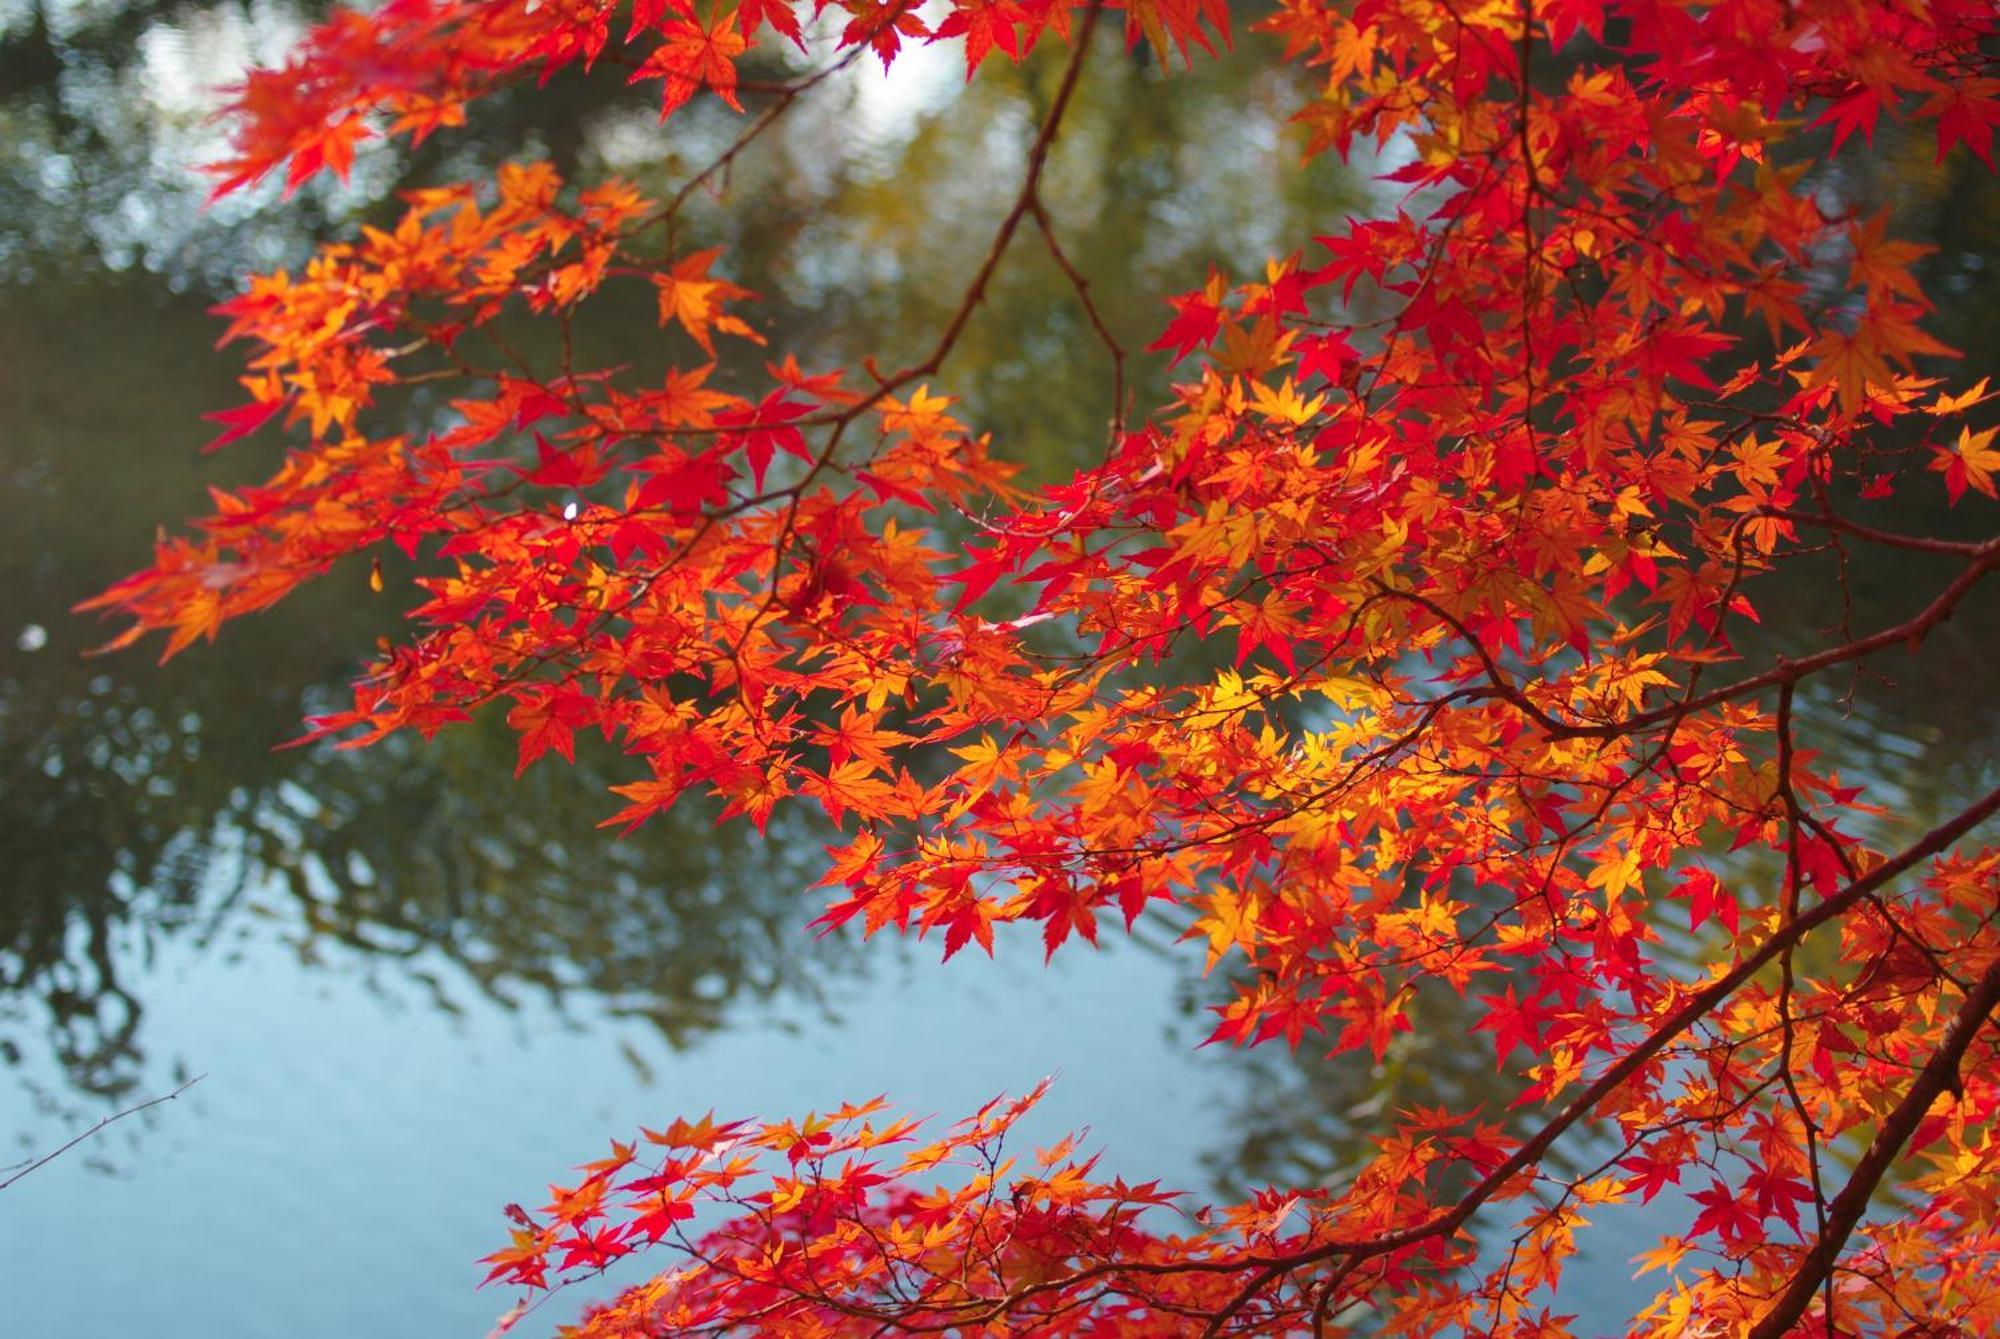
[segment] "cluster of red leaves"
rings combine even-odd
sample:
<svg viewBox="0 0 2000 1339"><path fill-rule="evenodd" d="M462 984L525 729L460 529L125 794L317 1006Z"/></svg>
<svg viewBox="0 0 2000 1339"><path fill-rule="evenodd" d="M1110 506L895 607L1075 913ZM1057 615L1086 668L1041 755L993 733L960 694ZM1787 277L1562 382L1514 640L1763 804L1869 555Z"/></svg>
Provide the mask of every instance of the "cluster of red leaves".
<svg viewBox="0 0 2000 1339"><path fill-rule="evenodd" d="M1256 24L1323 79L1300 115L1312 152L1395 145L1404 209L1346 223L1242 284L1220 276L1178 298L1160 347L1188 366L1172 403L1111 441L1098 465L1030 495L927 387L1025 218L1051 233L1038 182L1100 13L1054 0L956 4L933 26L907 4L847 0L837 51L962 37L969 65L1059 39L1070 61L1015 202L931 358L895 373L806 372L786 357L734 391L711 385L720 337L762 344L714 251L662 258L642 240L669 213L615 182L570 195L545 167L416 195L396 231L326 248L302 276L263 276L223 309L256 352L223 441L283 416L307 429L268 485L218 496L196 539L163 540L154 564L95 600L180 649L349 555L389 543L436 560L414 639L387 652L315 732L357 744L506 702L524 766L594 730L636 760L613 824L637 825L699 786L760 825L785 800L815 803L838 828L823 922L939 934L947 956L1016 920L1039 924L1046 952L1167 903L1241 973L1214 1037L1385 1054L1426 979L1467 994L1536 1118L1516 1141L1467 1112L1404 1112L1351 1180L1214 1209L1163 1236L1168 1196L1092 1177L1064 1148L1009 1180L996 1108L894 1165L872 1155L912 1132L855 1108L802 1127L674 1126L644 1168L625 1145L521 1227L494 1274L536 1287L667 1241L686 1261L589 1318L593 1336L691 1330L1234 1333L1337 1329L1359 1303L1393 1332L1563 1333L1546 1304L1590 1208L1685 1186L1701 1211L1654 1256L1677 1280L1636 1323L1649 1334L1952 1333L2000 1327L1992 1009L2000 995L2000 850L1953 854L2000 794L1894 851L1856 833L1857 792L1793 742L1796 688L1813 676L1920 640L2000 563L2000 544L1891 533L1843 502L1897 487L1895 441L1920 440L1951 501L1995 491L1994 431L1963 421L1990 397L1942 390L1912 359L1935 354L1913 248L1874 220L1825 213L1781 148L1808 121L1844 142L1896 116L1991 163L1996 15L1984 0L1289 1ZM423 136L500 82L600 56L614 7L588 0L398 0L368 16L340 12L241 91L225 191L286 163L296 184L377 128ZM1905 622L1756 668L1734 649L1759 576L1825 539L1948 560L1956 572ZM662 79L668 113L704 88L738 106L736 62L765 32L804 45L791 7L633 4L625 42L636 79ZM645 283L707 361L650 374L574 363L535 373L505 342L503 314L581 321L596 292ZM1127 0L1127 36L1185 56L1230 32L1224 5ZM377 395L417 379L455 382L452 419L420 437L373 433ZM1711 939L1712 967L1691 981L1662 951L1658 904L1676 898ZM1859 1221L1889 1163L1912 1149L1930 1159L1907 1209ZM1579 1174L1546 1164L1556 1140L1586 1123L1613 1140L1613 1156ZM1719 845L1772 851L1782 871L1762 887L1712 858ZM1190 674L1175 652L1210 636L1234 641L1235 669ZM1512 1203L1511 1249L1483 1252L1468 1225ZM1358 290L1394 313L1371 323L1345 319ZM1794 952L1815 933L1838 946L1807 971ZM1775 353L1745 353L1744 318L1762 320ZM737 1215L692 1236L703 1202ZM1838 1186L1842 1140L1867 1147Z"/></svg>
<svg viewBox="0 0 2000 1339"><path fill-rule="evenodd" d="M1046 1082L1020 1100L990 1103L928 1145L911 1148L922 1123L904 1118L878 1128L867 1119L884 1110L882 1098L794 1122L758 1126L680 1121L613 1149L576 1187L559 1190L539 1218L514 1207L514 1244L493 1256L490 1277L543 1288L550 1270L596 1269L639 1247L685 1236L704 1207L727 1204L738 1215L698 1241L708 1267L658 1281L589 1316L576 1334L681 1333L796 1309L799 1281L813 1274L866 1279L874 1296L914 1300L911 1323L960 1324L975 1310L1020 1322L1061 1304L1060 1289L1032 1290L1015 1307L994 1307L991 1297L1009 1281L993 1264L1002 1258L1058 1279L1076 1268L1144 1258L1179 1259L1186 1245L1158 1238L1139 1222L1147 1209L1172 1203L1155 1185L1091 1181L1094 1159L1077 1157L1072 1140L1036 1152L1032 1171L1020 1172L1002 1149L1009 1130L1046 1093ZM956 1268L968 1241L980 1242L970 1273ZM921 1178L943 1178L926 1191L915 1188ZM945 1274L959 1275L952 1285L936 1286Z"/></svg>

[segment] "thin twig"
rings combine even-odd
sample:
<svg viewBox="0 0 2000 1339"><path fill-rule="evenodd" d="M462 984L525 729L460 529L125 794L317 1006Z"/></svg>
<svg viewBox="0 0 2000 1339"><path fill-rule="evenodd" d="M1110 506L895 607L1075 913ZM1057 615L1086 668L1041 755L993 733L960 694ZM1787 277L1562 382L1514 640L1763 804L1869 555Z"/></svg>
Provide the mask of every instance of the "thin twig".
<svg viewBox="0 0 2000 1339"><path fill-rule="evenodd" d="M172 1092L155 1097L105 1116L93 1126L47 1154L29 1163L4 1180L0 1180L0 1190L5 1190L19 1180L42 1167L76 1146L87 1141L112 1124L155 1106L175 1100L207 1076L203 1074L187 1080Z"/></svg>

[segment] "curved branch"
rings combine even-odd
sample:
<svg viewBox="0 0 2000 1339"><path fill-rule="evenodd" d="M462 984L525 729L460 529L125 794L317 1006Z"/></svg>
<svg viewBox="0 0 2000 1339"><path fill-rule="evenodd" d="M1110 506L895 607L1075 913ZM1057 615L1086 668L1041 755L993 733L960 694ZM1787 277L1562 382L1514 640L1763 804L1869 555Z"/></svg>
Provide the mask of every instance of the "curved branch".
<svg viewBox="0 0 2000 1339"><path fill-rule="evenodd" d="M2000 1002L2000 961L1996 961L1977 981L1946 1028L1942 1039L1890 1116L1883 1123L1846 1184L1827 1209L1826 1223L1784 1293L1749 1333L1748 1339L1780 1339L1806 1311L1823 1281L1829 1277L1844 1246L1884 1176L1940 1093L1957 1085L1960 1064L1972 1040Z"/></svg>

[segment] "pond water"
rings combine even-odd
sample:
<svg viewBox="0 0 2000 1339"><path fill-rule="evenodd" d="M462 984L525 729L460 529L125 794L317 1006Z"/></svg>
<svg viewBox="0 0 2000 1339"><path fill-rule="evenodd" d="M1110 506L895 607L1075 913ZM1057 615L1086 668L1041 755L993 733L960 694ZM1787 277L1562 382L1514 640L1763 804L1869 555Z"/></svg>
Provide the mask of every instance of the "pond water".
<svg viewBox="0 0 2000 1339"><path fill-rule="evenodd" d="M505 1238L500 1210L598 1153L605 1139L684 1114L787 1116L886 1091L900 1108L950 1116L1059 1072L1032 1136L1088 1125L1109 1170L1204 1191L1325 1174L1353 1158L1355 1131L1384 1107L1509 1096L1445 996L1382 1065L1202 1050L1200 953L1165 926L1042 966L1032 935L939 967L935 946L812 936L820 832L781 818L766 843L693 807L619 842L598 831L617 759L591 756L510 781L512 741L494 718L426 745L274 752L396 614L346 571L166 666L82 654L104 633L66 610L140 562L154 527L195 511L206 478L254 474L269 457L199 457L200 414L239 398L204 308L242 268L296 261L316 236L378 213L404 168L382 154L363 159L352 187L203 211L188 165L214 149L205 91L248 56L276 52L300 20L284 5L0 0L0 687L0 1166L36 1156L118 1108L202 1077L182 1098L127 1120L0 1193L0 1330L9 1335L298 1336L482 1335L512 1297L478 1290L476 1258ZM1011 176L1048 71L999 72L961 93L953 58L907 64L891 90L833 89L849 110L779 137L691 227L742 256L744 281L782 298L770 317L810 362L926 343ZM1213 261L1245 265L1369 202L1363 185L1330 169L1287 176L1295 150L1281 128L1296 91L1239 59L1167 88L1141 60L1115 58L1086 92L1055 169L1056 211L1115 326L1141 345L1165 313L1156 300ZM1912 827L1993 778L1992 604L1942 630L1893 683L1859 680L1851 700L1814 702L1808 720ZM1102 441L1107 370L1051 266L1030 253L1013 265L945 378L980 423L1047 477ZM668 138L616 80L558 79L545 96L502 100L474 133L418 156L412 175L463 175L524 151L671 185L724 123L694 114ZM1984 181L1883 152L1878 180L1910 193L1909 224L1940 244L1934 277L1977 363L1995 361L1977 326L2000 268ZM1619 1212L1577 1265L1566 1298L1592 1332L1616 1328L1639 1296L1627 1262L1653 1231L1646 1214ZM1856 585L1857 623L1887 621L1934 578L1906 565ZM1805 581L1768 605L1774 638L1803 642L1840 615ZM601 339L657 339L644 311ZM544 1330L575 1304L571 1293L534 1319Z"/></svg>

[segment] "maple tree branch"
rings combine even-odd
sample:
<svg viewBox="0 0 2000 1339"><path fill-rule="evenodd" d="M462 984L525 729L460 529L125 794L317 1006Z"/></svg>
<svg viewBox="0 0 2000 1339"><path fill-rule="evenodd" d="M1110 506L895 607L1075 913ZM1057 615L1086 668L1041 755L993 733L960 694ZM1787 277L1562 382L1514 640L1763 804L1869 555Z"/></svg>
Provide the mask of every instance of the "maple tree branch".
<svg viewBox="0 0 2000 1339"><path fill-rule="evenodd" d="M911 382L936 372L953 350L984 295L1023 220L1038 203L1040 182L1051 148L1079 82L1092 35L1107 0L1092 0L1078 33L1055 96L1029 150L1027 171L1014 201L996 229L985 256L927 357L878 380L874 389L830 417L831 431L806 473L790 490L794 503L773 546L773 584L758 612L746 622L744 632L730 654L737 659L778 599L777 575L794 533L798 501L809 484L833 464L846 432L861 416ZM799 427L814 422L814 415L797 420Z"/></svg>
<svg viewBox="0 0 2000 1339"><path fill-rule="evenodd" d="M1834 528L1829 534L1828 541L1836 557L1837 571L1836 584L1841 598L1841 614L1838 628L1842 639L1851 640L1855 637L1853 622L1854 604L1850 556L1843 531ZM1822 513L1832 516L1833 508L1827 488L1816 467L1809 470L1812 487ZM1861 671L1858 666L1855 672L1857 679ZM1826 455L1826 449L1822 447L1819 454Z"/></svg>
<svg viewBox="0 0 2000 1339"><path fill-rule="evenodd" d="M1956 541L1927 536L1901 534L1868 526L1839 515L1828 509L1812 512L1766 505L1759 508L1755 514L1845 533L1875 544L1914 551L1979 559L1999 541Z"/></svg>
<svg viewBox="0 0 2000 1339"><path fill-rule="evenodd" d="M1358 1260L1386 1254L1459 1229L1485 1202L1523 1171L1538 1164L1555 1143L1660 1051L1702 1019L1808 933L1837 918L1898 876L1946 849L2000 811L2000 787L1775 932L1724 975L1694 993L1449 1208L1423 1223L1365 1239L1331 1241L1275 1256L1245 1255L1213 1260L1107 1263L1021 1286L958 1319L961 1324L980 1324L1011 1313L1030 1298L1110 1275L1228 1274L1254 1268L1257 1287L1243 1289L1224 1306L1237 1311L1259 1290L1295 1270L1332 1259ZM1988 973L2000 993L2000 963Z"/></svg>
<svg viewBox="0 0 2000 1339"><path fill-rule="evenodd" d="M1806 1149L1816 1227L1823 1238L1827 1231L1827 1207L1821 1161L1821 1129L1808 1110L1793 1073L1795 1030L1793 1003L1795 987L1794 946L1788 946L1780 956L1781 977L1777 1005L1780 1028L1778 1067L1783 1088L1801 1125ZM1785 866L1781 891L1783 924L1790 924L1797 917L1802 878L1801 831L1806 819L1792 776L1795 754L1793 706L1797 683L1789 680L1780 688L1776 727L1778 747L1776 790L1786 813ZM1827 1275L1826 1307L1830 1317L1833 1306L1831 1273Z"/></svg>
<svg viewBox="0 0 2000 1339"><path fill-rule="evenodd" d="M1697 992L1630 1049L1449 1210L1424 1224L1364 1241L1331 1242L1274 1260L1249 1260L1242 1263L1264 1265L1283 1262L1295 1267L1352 1253L1381 1254L1457 1228L1484 1202L1520 1171L1539 1162L1561 1135L1584 1117L1651 1058L1808 933L1839 916L1885 884L1948 847L2000 811L1999 787L1861 877L1776 931L1730 971Z"/></svg>
<svg viewBox="0 0 2000 1339"><path fill-rule="evenodd" d="M1314 1339L1324 1339L1325 1325L1331 1314L1341 1285L1359 1268L1362 1262L1357 1259L1349 1259L1319 1283L1319 1294L1315 1301L1311 1315L1311 1323Z"/></svg>
<svg viewBox="0 0 2000 1339"><path fill-rule="evenodd" d="M635 226L635 233L660 222L673 220L695 191L719 174L726 173L734 161L803 96L834 75L854 64L869 49L864 43L852 48L835 61L804 79L777 86L773 89L777 96L720 154L684 183L668 201ZM672 249L671 229L668 244Z"/></svg>
<svg viewBox="0 0 2000 1339"><path fill-rule="evenodd" d="M1958 1083L1959 1065L1975 1036L2000 1002L2000 961L1995 961L1977 981L1946 1028L1943 1037L1895 1109L1883 1122L1849 1179L1827 1210L1827 1221L1786 1290L1750 1331L1746 1339L1781 1339L1801 1317L1832 1270L1846 1242L1865 1211L1873 1193L1938 1096ZM1830 1330L1834 1320L1830 1313L1822 1319Z"/></svg>
<svg viewBox="0 0 2000 1339"><path fill-rule="evenodd" d="M918 377L933 374L942 366L985 294L987 288L1022 221L1038 206L1040 184L1053 143L1077 88L1097 24L1107 0L1092 0L1079 27L1060 82L1028 155L1028 166L1016 199L1000 223L986 253L930 354L923 360L890 377L877 394L886 394Z"/></svg>
<svg viewBox="0 0 2000 1339"><path fill-rule="evenodd" d="M1864 658L1898 643L1920 640L1932 627L1948 618L1961 600L1989 572L2000 566L2000 537L1978 543L1968 555L1973 559L1927 606L1907 620L1869 635L1809 656L1782 660L1768 670L1674 703L1611 722L1587 724L1563 721L1537 705L1504 675L1493 658L1462 620L1426 595L1376 582L1383 594L1418 604L1445 622L1470 645L1481 664L1493 692L1529 716L1552 739L1617 738L1789 682L1796 682L1829 667Z"/></svg>
<svg viewBox="0 0 2000 1339"><path fill-rule="evenodd" d="M1223 1326L1261 1293L1293 1271L1293 1267L1279 1261L1265 1266L1254 1275L1221 1307L1214 1312L1202 1331L1203 1339L1212 1339L1219 1334Z"/></svg>
<svg viewBox="0 0 2000 1339"><path fill-rule="evenodd" d="M1031 201L1031 212L1044 239L1048 252L1069 283L1097 337L1111 356L1113 413L1111 419L1112 433L1122 432L1127 414L1125 386L1125 350L1109 329L1089 291L1090 282L1076 267L1060 245L1045 206L1038 195Z"/></svg>
<svg viewBox="0 0 2000 1339"><path fill-rule="evenodd" d="M1629 717L1621 722L1599 726L1566 726L1559 733L1567 737L1608 737L1713 706L1789 681L1796 681L1835 665L1864 658L1898 643L1918 640L1938 623L1949 617L1959 602L1990 571L2000 566L2000 537L1980 544L1972 562L1928 605L1911 618L1869 636L1809 656L1789 660L1762 673L1720 687L1682 703Z"/></svg>
<svg viewBox="0 0 2000 1339"><path fill-rule="evenodd" d="M727 655L737 662L778 599L777 575L794 533L797 500L816 477L831 467L845 432L865 413L908 383L938 370L957 343L1025 217L1041 214L1040 183L1052 145L1079 83L1089 45L1106 0L1092 0L1079 29L1056 94L1030 148L1026 173L1012 205L998 226L979 267L927 358L880 379L874 390L835 412L800 417L794 426L831 425L828 439L801 480L771 495L771 500L789 496L794 504L773 543L773 586ZM648 222L671 218L697 186L739 153L806 92L857 57L860 48L791 88L731 144L719 159L684 185L675 197ZM491 701L558 654L553 648L494 685L480 700ZM490 327L481 326L481 332L516 365L526 381L554 393ZM616 610L607 610L581 627L571 640L579 647ZM570 396L560 396L579 417L590 418L586 408ZM643 584L624 608L644 595ZM1050 248L1060 255L1050 234ZM1122 350L1118 365L1122 378Z"/></svg>
<svg viewBox="0 0 2000 1339"><path fill-rule="evenodd" d="M4 1190L31 1173L46 1165L71 1149L87 1141L114 1123L151 1108L177 1099L205 1077L203 1073L187 1080L171 1092L157 1096L107 1115L89 1128L50 1152L24 1165L0 1182L0 1190Z"/></svg>

